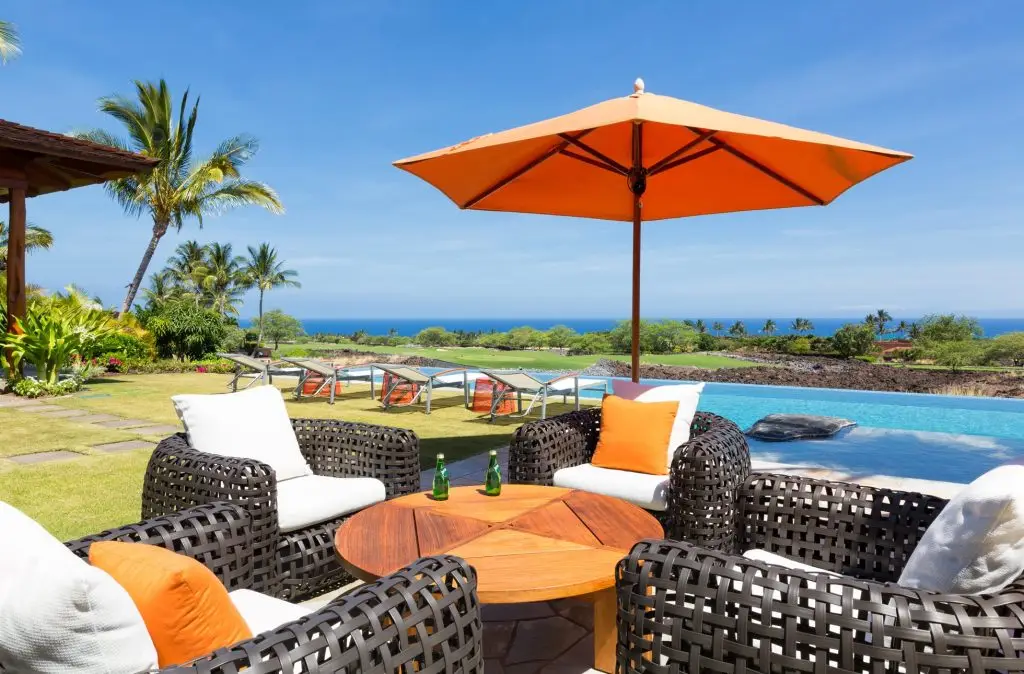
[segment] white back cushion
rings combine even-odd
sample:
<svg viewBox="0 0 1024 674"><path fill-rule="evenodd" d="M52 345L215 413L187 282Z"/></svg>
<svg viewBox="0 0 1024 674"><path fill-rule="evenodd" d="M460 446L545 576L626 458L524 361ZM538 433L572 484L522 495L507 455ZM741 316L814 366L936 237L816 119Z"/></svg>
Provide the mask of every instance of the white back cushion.
<svg viewBox="0 0 1024 674"><path fill-rule="evenodd" d="M297 478L278 484L278 519L281 532L286 533L339 517L362 509L386 499L386 488L383 482L375 478L361 477L344 478L316 475L310 475Z"/></svg>
<svg viewBox="0 0 1024 674"><path fill-rule="evenodd" d="M225 456L258 460L269 465L274 471L279 482L296 477L314 474L302 455L280 391L275 386L259 386L242 392L210 395L192 394L172 396L172 401L176 411L185 428L191 446L200 451Z"/></svg>
<svg viewBox="0 0 1024 674"><path fill-rule="evenodd" d="M899 580L899 585L945 593L976 594L996 592L1003 589L1024 572L1024 465L1004 465L987 472L955 495L927 529L908 561Z"/></svg>
<svg viewBox="0 0 1024 674"><path fill-rule="evenodd" d="M690 439L690 427L697 409L700 394L703 390L705 383L658 386L641 393L634 400L638 402L659 402L678 401L679 405L667 448L667 465L671 467L672 459L676 450Z"/></svg>
<svg viewBox="0 0 1024 674"><path fill-rule="evenodd" d="M100 674L133 674L157 667L157 655L141 615L127 592L107 574L78 557L35 522L8 504L0 502L0 669L10 672Z"/></svg>
<svg viewBox="0 0 1024 674"><path fill-rule="evenodd" d="M315 610L247 589L239 589L229 593L229 597L254 636L277 628L287 623L294 622L311 613Z"/></svg>

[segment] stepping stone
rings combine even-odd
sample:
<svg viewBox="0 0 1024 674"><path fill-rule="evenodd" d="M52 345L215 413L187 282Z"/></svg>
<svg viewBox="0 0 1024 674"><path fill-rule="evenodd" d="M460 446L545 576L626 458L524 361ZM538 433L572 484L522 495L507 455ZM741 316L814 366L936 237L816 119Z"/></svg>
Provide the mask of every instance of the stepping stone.
<svg viewBox="0 0 1024 674"><path fill-rule="evenodd" d="M0 408L16 408L33 406L37 406L42 404L39 400L35 399L21 397L7 394L8 395L0 395Z"/></svg>
<svg viewBox="0 0 1024 674"><path fill-rule="evenodd" d="M66 409L60 406L44 404L20 406L16 407L19 411L30 413L43 413L60 411Z"/></svg>
<svg viewBox="0 0 1024 674"><path fill-rule="evenodd" d="M88 412L78 409L63 409L56 412L44 412L43 415L47 418L66 418L87 416Z"/></svg>
<svg viewBox="0 0 1024 674"><path fill-rule="evenodd" d="M113 417L112 420L106 421L94 422L95 425L107 428L122 429L150 425L154 422L146 420L134 419L126 419L118 417Z"/></svg>
<svg viewBox="0 0 1024 674"><path fill-rule="evenodd" d="M63 450L42 452L9 457L10 461L20 464L33 464L79 458L81 455L77 453Z"/></svg>
<svg viewBox="0 0 1024 674"><path fill-rule="evenodd" d="M177 433L183 430L180 426L174 425L152 425L143 427L135 428L130 429L132 433L136 433L142 435L164 435Z"/></svg>
<svg viewBox="0 0 1024 674"><path fill-rule="evenodd" d="M93 424L97 424L102 422L115 421L119 420L120 418L114 415L106 414L87 414L87 415L75 418L75 421L83 423Z"/></svg>
<svg viewBox="0 0 1024 674"><path fill-rule="evenodd" d="M119 452L130 451L140 449L151 449L155 447L154 443L138 440L125 441L95 445L91 448L106 452Z"/></svg>

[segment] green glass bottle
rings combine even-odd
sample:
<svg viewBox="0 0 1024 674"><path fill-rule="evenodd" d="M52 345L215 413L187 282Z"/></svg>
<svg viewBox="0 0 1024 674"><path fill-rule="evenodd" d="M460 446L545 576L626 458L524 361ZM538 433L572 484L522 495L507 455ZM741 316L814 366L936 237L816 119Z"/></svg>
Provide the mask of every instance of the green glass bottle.
<svg viewBox="0 0 1024 674"><path fill-rule="evenodd" d="M489 464L485 476L485 494L489 496L498 496L501 492L501 477L497 454L497 450L491 450L490 455Z"/></svg>
<svg viewBox="0 0 1024 674"><path fill-rule="evenodd" d="M437 456L432 491L433 498L440 501L447 500L449 495L449 479L446 467L444 461L444 455L440 452Z"/></svg>

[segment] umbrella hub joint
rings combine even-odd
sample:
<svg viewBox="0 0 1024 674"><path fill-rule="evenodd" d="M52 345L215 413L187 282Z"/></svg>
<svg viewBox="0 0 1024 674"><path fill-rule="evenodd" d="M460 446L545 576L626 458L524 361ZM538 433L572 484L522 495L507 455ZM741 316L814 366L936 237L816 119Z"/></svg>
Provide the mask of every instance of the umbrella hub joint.
<svg viewBox="0 0 1024 674"><path fill-rule="evenodd" d="M647 184L648 169L641 167L633 167L627 175L627 179L629 188L633 194L639 197L645 193Z"/></svg>

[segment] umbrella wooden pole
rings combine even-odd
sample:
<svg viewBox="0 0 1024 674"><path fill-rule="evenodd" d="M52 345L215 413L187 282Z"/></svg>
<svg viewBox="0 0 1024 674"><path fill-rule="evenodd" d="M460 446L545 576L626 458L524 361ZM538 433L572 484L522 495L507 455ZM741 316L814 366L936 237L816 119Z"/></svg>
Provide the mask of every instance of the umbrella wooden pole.
<svg viewBox="0 0 1024 674"><path fill-rule="evenodd" d="M634 193L633 220L633 247L632 270L632 314L631 327L632 331L631 340L631 376L634 383L638 382L640 369L639 360L640 328L640 279L641 257L641 217L640 196Z"/></svg>

